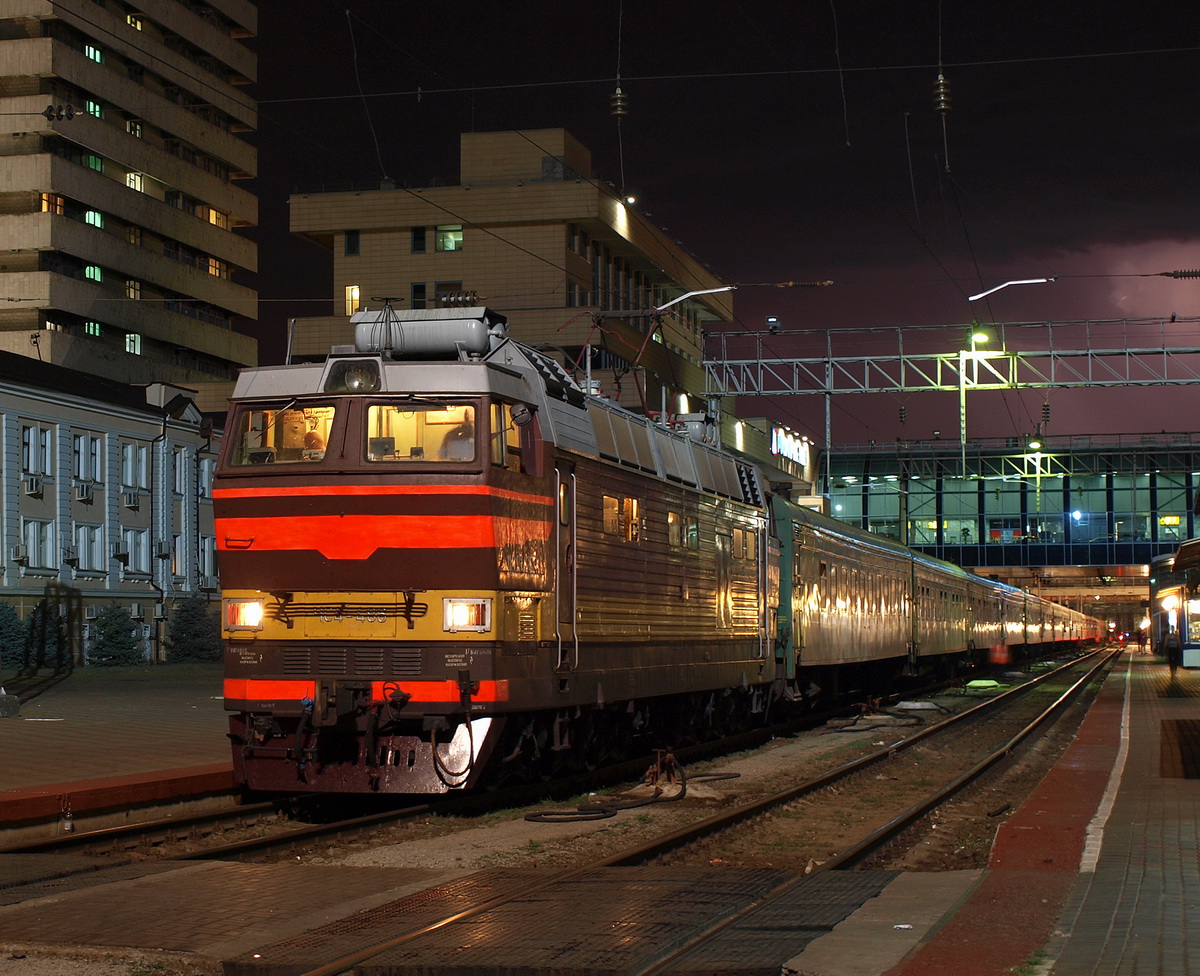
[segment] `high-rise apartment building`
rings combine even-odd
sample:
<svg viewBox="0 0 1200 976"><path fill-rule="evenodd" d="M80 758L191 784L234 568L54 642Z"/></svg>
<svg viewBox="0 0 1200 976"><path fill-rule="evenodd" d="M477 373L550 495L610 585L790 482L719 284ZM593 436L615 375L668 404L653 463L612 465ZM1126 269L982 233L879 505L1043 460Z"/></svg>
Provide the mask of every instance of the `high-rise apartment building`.
<svg viewBox="0 0 1200 976"><path fill-rule="evenodd" d="M6 0L0 8L0 111L5 115L0 150L0 349L127 383L194 383L232 378L238 368L257 361L257 341L234 331L239 321L256 318L256 292L236 279L257 269L256 245L238 230L257 224L257 198L238 183L256 172L256 153L242 135L256 126L256 106L242 86L255 79L256 58L243 41L256 31L256 8L249 0L28 0Z"/></svg>
<svg viewBox="0 0 1200 976"><path fill-rule="evenodd" d="M360 306L379 307L381 298L391 298L397 309L436 307L457 301L484 304L510 317L511 334L527 343L543 343L582 379L586 376L628 407L679 414L703 408L702 322L731 320L733 301L721 282L698 261L592 173L591 153L563 129L462 134L459 184L409 189L386 185L362 190L294 195L291 199L291 230L332 250L335 315L298 320L292 345L295 357L324 356L332 345L351 341L347 317ZM659 315L652 312L690 292Z"/></svg>

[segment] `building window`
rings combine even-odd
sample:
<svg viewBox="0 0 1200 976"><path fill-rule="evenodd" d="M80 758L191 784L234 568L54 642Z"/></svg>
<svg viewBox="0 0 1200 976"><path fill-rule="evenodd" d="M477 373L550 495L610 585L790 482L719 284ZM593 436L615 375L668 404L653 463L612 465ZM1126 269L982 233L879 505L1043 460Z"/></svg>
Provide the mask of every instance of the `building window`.
<svg viewBox="0 0 1200 976"><path fill-rule="evenodd" d="M97 118L104 118L104 109L102 104L94 100L89 99L85 101L85 109L87 113Z"/></svg>
<svg viewBox="0 0 1200 976"><path fill-rule="evenodd" d="M134 300L140 300L141 296L141 282L134 279L126 279L125 286L126 298Z"/></svg>
<svg viewBox="0 0 1200 976"><path fill-rule="evenodd" d="M121 447L122 455L122 462L121 483L124 488L149 488L148 457L148 449L145 445L133 443L123 443Z"/></svg>
<svg viewBox="0 0 1200 976"><path fill-rule="evenodd" d="M143 125L141 121L137 120L128 120L126 123L126 129L128 133L134 137L139 139L143 137Z"/></svg>
<svg viewBox="0 0 1200 976"><path fill-rule="evenodd" d="M55 539L55 523L51 520L26 519L24 523L23 535L28 555L28 566L46 569L57 568L58 562Z"/></svg>
<svg viewBox="0 0 1200 976"><path fill-rule="evenodd" d="M425 309L427 306L427 287L425 282L420 282L411 284L411 299L410 304L412 309Z"/></svg>
<svg viewBox="0 0 1200 976"><path fill-rule="evenodd" d="M222 278L228 278L228 264L215 258L209 258L207 270L210 275Z"/></svg>
<svg viewBox="0 0 1200 976"><path fill-rule="evenodd" d="M128 226L126 237L128 243L135 246L141 246L143 238L143 233L142 228L135 226Z"/></svg>
<svg viewBox="0 0 1200 976"><path fill-rule="evenodd" d="M358 256L360 253L360 231L356 230L349 230L345 232L344 245L344 256Z"/></svg>
<svg viewBox="0 0 1200 976"><path fill-rule="evenodd" d="M345 315L352 316L360 308L360 286L356 285L347 285L345 288Z"/></svg>
<svg viewBox="0 0 1200 976"><path fill-rule="evenodd" d="M144 192L144 174L139 172L131 172L126 175L126 183L128 187L139 192Z"/></svg>
<svg viewBox="0 0 1200 976"><path fill-rule="evenodd" d="M442 252L447 251L459 251L463 249L463 229L461 223L452 225L439 225L436 230L435 245L436 251Z"/></svg>
<svg viewBox="0 0 1200 976"><path fill-rule="evenodd" d="M101 323L94 320L86 320L84 324L84 333L91 336L100 337L102 334L102 330Z"/></svg>
<svg viewBox="0 0 1200 976"><path fill-rule="evenodd" d="M22 474L36 474L47 475L53 473L53 428L34 424L22 426Z"/></svg>
<svg viewBox="0 0 1200 976"><path fill-rule="evenodd" d="M412 227L411 234L411 253L426 253L426 227Z"/></svg>
<svg viewBox="0 0 1200 976"><path fill-rule="evenodd" d="M104 59L103 50L97 46L89 43L84 43L83 52L86 57L98 63L103 63Z"/></svg>
<svg viewBox="0 0 1200 976"><path fill-rule="evenodd" d="M178 495L185 495L187 487L187 454L185 449L177 448L172 452L172 465L174 492Z"/></svg>
<svg viewBox="0 0 1200 976"><path fill-rule="evenodd" d="M210 498L215 470L215 460L210 458L206 458L201 460L199 464L198 485L198 494L200 498Z"/></svg>
<svg viewBox="0 0 1200 976"><path fill-rule="evenodd" d="M137 31L143 31L143 22L141 17L137 14L129 13L126 18L128 26Z"/></svg>
<svg viewBox="0 0 1200 976"><path fill-rule="evenodd" d="M75 543L78 569L84 571L101 571L106 569L106 556L104 548L103 527L98 525L77 524L75 528Z"/></svg>
<svg viewBox="0 0 1200 976"><path fill-rule="evenodd" d="M125 528L120 531L123 547L128 556L126 568L129 572L148 574L150 570L149 529Z"/></svg>
<svg viewBox="0 0 1200 976"><path fill-rule="evenodd" d="M99 265L87 265L84 269L85 279L99 282L103 280L103 272Z"/></svg>
<svg viewBox="0 0 1200 976"><path fill-rule="evenodd" d="M98 482L103 482L103 468L102 441L100 437L92 434L76 434L73 439L72 473L76 480Z"/></svg>
<svg viewBox="0 0 1200 976"><path fill-rule="evenodd" d="M87 210L84 214L84 221L88 224L102 229L104 225L104 218L101 212L94 210Z"/></svg>
<svg viewBox="0 0 1200 976"><path fill-rule="evenodd" d="M60 195L52 193L41 193L41 211L59 215L63 215L65 211L65 199Z"/></svg>
<svg viewBox="0 0 1200 976"><path fill-rule="evenodd" d="M90 170L103 173L104 169L104 159L95 155L89 154L86 158L86 164Z"/></svg>
<svg viewBox="0 0 1200 976"><path fill-rule="evenodd" d="M214 208L209 208L208 218L210 223L223 229L228 229L229 225L229 215Z"/></svg>
<svg viewBox="0 0 1200 976"><path fill-rule="evenodd" d="M125 347L127 353L135 355L142 355L142 338L141 334L133 333L128 333L125 337Z"/></svg>

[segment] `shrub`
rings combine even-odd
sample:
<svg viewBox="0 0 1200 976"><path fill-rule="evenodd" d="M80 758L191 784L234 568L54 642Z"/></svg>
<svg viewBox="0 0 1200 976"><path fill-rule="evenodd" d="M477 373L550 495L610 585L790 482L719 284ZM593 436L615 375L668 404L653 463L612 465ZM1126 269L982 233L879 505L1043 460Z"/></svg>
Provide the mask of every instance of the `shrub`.
<svg viewBox="0 0 1200 976"><path fill-rule="evenodd" d="M219 661L222 655L222 645L219 616L203 596L192 596L176 604L169 626L169 631L165 644L169 651L169 661Z"/></svg>
<svg viewBox="0 0 1200 976"><path fill-rule="evenodd" d="M116 604L109 604L100 611L93 625L91 642L88 651L88 664L100 666L127 666L143 663L146 659L141 639L141 625L136 623L126 609Z"/></svg>

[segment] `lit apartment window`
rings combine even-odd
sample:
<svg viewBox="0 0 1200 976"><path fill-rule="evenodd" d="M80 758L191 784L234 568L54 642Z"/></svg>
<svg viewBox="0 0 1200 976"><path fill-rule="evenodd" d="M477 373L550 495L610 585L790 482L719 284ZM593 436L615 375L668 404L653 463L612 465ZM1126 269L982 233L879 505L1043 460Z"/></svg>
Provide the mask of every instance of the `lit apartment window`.
<svg viewBox="0 0 1200 976"><path fill-rule="evenodd" d="M143 123L139 120L127 120L126 125L127 133L139 139L143 137Z"/></svg>
<svg viewBox="0 0 1200 976"><path fill-rule="evenodd" d="M453 225L439 225L436 230L435 246L438 252L463 250L463 229L461 224Z"/></svg>
<svg viewBox="0 0 1200 976"><path fill-rule="evenodd" d="M426 227L415 227L411 229L411 253L426 253Z"/></svg>
<svg viewBox="0 0 1200 976"><path fill-rule="evenodd" d="M208 272L210 275L222 278L228 278L228 264L215 258L208 258Z"/></svg>
<svg viewBox="0 0 1200 976"><path fill-rule="evenodd" d="M103 273L101 267L96 265L87 265L84 269L85 277L87 280L91 280L99 282L103 280Z"/></svg>
<svg viewBox="0 0 1200 976"><path fill-rule="evenodd" d="M139 246L142 244L143 234L142 228L135 226L128 226L126 237L128 243L135 246Z"/></svg>
<svg viewBox="0 0 1200 976"><path fill-rule="evenodd" d="M103 50L99 47L89 43L85 43L83 48L84 56L98 63L103 63L104 59Z"/></svg>
<svg viewBox="0 0 1200 976"><path fill-rule="evenodd" d="M410 307L413 309L425 309L427 306L427 285L423 282L411 284L411 294Z"/></svg>
<svg viewBox="0 0 1200 976"><path fill-rule="evenodd" d="M141 282L135 279L127 279L125 283L125 291L127 299L140 300L141 296Z"/></svg>
<svg viewBox="0 0 1200 976"><path fill-rule="evenodd" d="M210 208L208 218L210 223L223 229L228 229L229 225L229 215L216 209Z"/></svg>
<svg viewBox="0 0 1200 976"><path fill-rule="evenodd" d="M139 172L131 172L126 175L126 182L128 187L140 192L144 192L144 174Z"/></svg>
<svg viewBox="0 0 1200 976"><path fill-rule="evenodd" d="M104 227L104 218L101 212L94 210L87 210L84 214L85 223L100 228Z"/></svg>
<svg viewBox="0 0 1200 976"><path fill-rule="evenodd" d="M134 333L128 333L125 338L126 352L136 355L142 355L142 335Z"/></svg>
<svg viewBox="0 0 1200 976"><path fill-rule="evenodd" d="M95 155L89 154L86 158L86 163L89 168L97 172L104 172L104 159Z"/></svg>
<svg viewBox="0 0 1200 976"><path fill-rule="evenodd" d="M59 215L63 215L65 210L65 199L60 195L52 193L41 193L41 211Z"/></svg>
<svg viewBox="0 0 1200 976"><path fill-rule="evenodd" d="M101 336L102 332L102 326L98 321L88 320L84 324L84 330L85 334L97 337Z"/></svg>
<svg viewBox="0 0 1200 976"><path fill-rule="evenodd" d="M139 15L131 13L127 15L127 24L133 29L137 31L143 31L143 23L142 19Z"/></svg>
<svg viewBox="0 0 1200 976"><path fill-rule="evenodd" d="M360 286L356 285L349 285L345 287L345 313L348 317L352 315L359 309L360 301Z"/></svg>
<svg viewBox="0 0 1200 976"><path fill-rule="evenodd" d="M360 253L360 231L356 230L349 230L345 232L344 245L344 256L358 256Z"/></svg>
<svg viewBox="0 0 1200 976"><path fill-rule="evenodd" d="M85 103L85 108L87 113L97 118L104 118L104 109L101 103L88 99Z"/></svg>

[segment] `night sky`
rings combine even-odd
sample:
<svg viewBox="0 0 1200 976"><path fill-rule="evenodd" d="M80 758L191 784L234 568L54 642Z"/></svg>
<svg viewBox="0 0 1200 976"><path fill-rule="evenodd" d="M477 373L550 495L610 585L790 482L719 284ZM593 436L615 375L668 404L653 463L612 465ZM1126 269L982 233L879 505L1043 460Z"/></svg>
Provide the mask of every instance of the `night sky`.
<svg viewBox="0 0 1200 976"><path fill-rule="evenodd" d="M1200 314L1200 281L1156 277L1158 272L1200 267L1200 7L1107 2L899 3L632 0L579 4L402 3L397 0L291 0L259 6L259 118L260 274L262 359L277 362L287 317L331 312L331 265L326 252L287 234L289 193L376 185L384 175L408 187L458 181L459 132L564 127L591 149L598 177L638 196L638 207L728 283L738 285L735 328L760 329L767 314L779 315L785 331L770 346L782 357L789 353L787 330L946 324L946 350L959 348L968 323L1193 316ZM1192 431L1200 397L1194 389L978 393L969 412L971 436L1005 436L1032 431L1047 397L1054 406L1049 435ZM957 396L837 397L832 440L841 444L957 433ZM823 406L812 398L743 401L743 415L767 414L823 439ZM1053 284L1013 287L973 304L965 297L1009 279L1058 276ZM950 86L951 111L935 113L933 90L940 68ZM619 77L630 110L619 126L608 110ZM827 289L786 289L770 282L829 280Z"/></svg>

